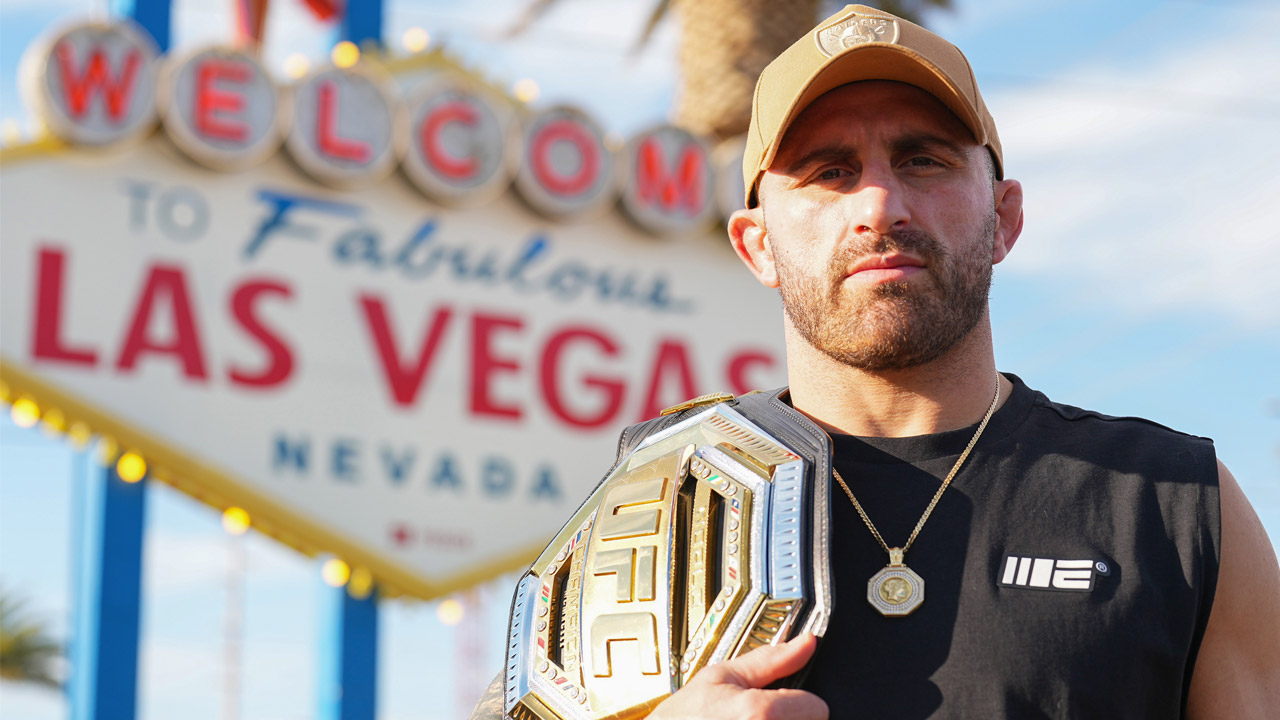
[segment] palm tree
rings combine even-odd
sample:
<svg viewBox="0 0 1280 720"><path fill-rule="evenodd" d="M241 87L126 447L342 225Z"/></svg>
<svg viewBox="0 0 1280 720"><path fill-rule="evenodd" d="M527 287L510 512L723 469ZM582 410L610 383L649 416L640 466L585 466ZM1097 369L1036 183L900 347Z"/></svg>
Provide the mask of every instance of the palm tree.
<svg viewBox="0 0 1280 720"><path fill-rule="evenodd" d="M50 637L44 622L31 616L26 610L26 602L11 592L0 587L0 679L29 682L53 688L61 688L61 683L55 675L56 660L61 656L61 644Z"/></svg>
<svg viewBox="0 0 1280 720"><path fill-rule="evenodd" d="M748 127L752 92L758 75L770 61L816 24L820 11L829 14L844 5L826 0L656 0L637 46L645 43L658 23L670 10L674 10L681 24L680 57L681 77L673 117L675 123L693 132L717 139L723 139L745 133ZM931 10L951 8L951 0L866 0L869 4L917 23ZM512 29L512 34L522 32L557 0L531 0L523 16Z"/></svg>

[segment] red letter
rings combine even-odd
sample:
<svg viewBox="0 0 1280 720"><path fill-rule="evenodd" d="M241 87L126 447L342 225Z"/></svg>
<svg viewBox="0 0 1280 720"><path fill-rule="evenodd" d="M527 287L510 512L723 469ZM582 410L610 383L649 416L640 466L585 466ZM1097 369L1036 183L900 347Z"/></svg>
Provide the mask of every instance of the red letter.
<svg viewBox="0 0 1280 720"><path fill-rule="evenodd" d="M663 408L696 396L695 388L698 384L694 381L692 368L687 348L680 341L668 340L660 344L646 394L642 420L657 416ZM669 402L663 402L660 397L663 377L668 373L668 369L678 371L679 391L674 398L669 398Z"/></svg>
<svg viewBox="0 0 1280 720"><path fill-rule="evenodd" d="M254 313L254 304L259 295L269 293L291 298L291 291L288 286L278 282L259 281L246 283L237 288L232 297L232 313L240 325L262 345L270 357L270 361L266 369L255 375L232 368L228 375L234 383L246 386L265 387L280 384L290 376L293 365L292 353L279 337L266 328Z"/></svg>
<svg viewBox="0 0 1280 720"><path fill-rule="evenodd" d="M579 125L568 120L556 120L545 125L533 139L530 155L532 169L536 178L544 188L556 195L577 195L588 189L598 177L600 172L600 158L594 139ZM559 175L549 161L551 146L557 141L566 141L575 146L580 158L577 172L570 176Z"/></svg>
<svg viewBox="0 0 1280 720"><path fill-rule="evenodd" d="M330 156L359 163L365 163L369 161L372 151L368 143L357 140L342 138L336 134L336 89L332 81L321 82L317 89L318 97L316 137L319 150Z"/></svg>
<svg viewBox="0 0 1280 720"><path fill-rule="evenodd" d="M61 250L41 249L38 256L37 283L36 289L33 345L32 358L63 361L70 363L92 366L96 364L97 354L91 349L75 349L61 341L63 267L65 255Z"/></svg>
<svg viewBox="0 0 1280 720"><path fill-rule="evenodd" d="M218 114L222 111L239 114L245 107L245 97L241 93L218 89L215 84L219 79L241 84L249 82L252 78L250 69L240 63L221 60L206 60L198 67L194 101L194 116L196 130L206 137L243 143L249 130L242 122L232 121Z"/></svg>
<svg viewBox="0 0 1280 720"><path fill-rule="evenodd" d="M316 19L323 22L334 18L337 14L345 5L338 0L304 0L304 4L308 7Z"/></svg>
<svg viewBox="0 0 1280 720"><path fill-rule="evenodd" d="M574 414L565 403L560 388L560 358L566 347L575 340L587 340L602 350L605 357L617 357L619 347L607 337L591 329L583 327L570 327L555 333L548 342L542 354L540 374L542 394L553 414L562 421L574 427L593 428L612 422L622 403L624 390L624 382L588 374L583 376L582 384L588 387L599 389L606 398L604 405L597 414Z"/></svg>
<svg viewBox="0 0 1280 720"><path fill-rule="evenodd" d="M495 331L501 328L522 329L523 323L519 318L477 314L473 318L472 348L471 409L474 414L518 419L522 415L520 407L512 404L500 405L494 400L490 391L491 378L501 372L511 373L520 369L518 362L515 358L499 358L494 356L491 341Z"/></svg>
<svg viewBox="0 0 1280 720"><path fill-rule="evenodd" d="M660 146L654 138L648 137L639 146L637 169L638 197L645 202L659 206L669 212L681 204L689 216L695 215L702 206L706 190L704 186L703 165L705 159L697 144L689 144L682 149L678 166L678 177L668 177Z"/></svg>
<svg viewBox="0 0 1280 720"><path fill-rule="evenodd" d="M762 365L766 367L773 367L776 363L775 358L771 355L762 351L744 351L730 358L727 370L727 377L731 393L735 395L741 395L758 388L746 380L747 368L754 365Z"/></svg>
<svg viewBox="0 0 1280 720"><path fill-rule="evenodd" d="M382 301L372 295L361 295L360 301L375 342L385 375L392 390L393 399L397 405L406 406L412 405L423 382L442 336L452 317L452 309L442 306L434 314L413 367L401 362Z"/></svg>
<svg viewBox="0 0 1280 720"><path fill-rule="evenodd" d="M65 100L72 116L78 120L86 113L91 93L98 92L105 96L108 116L116 123L122 122L133 90L137 72L142 59L135 49L125 57L123 70L113 79L108 73L107 62L102 49L98 46L92 50L88 62L78 78L74 74L72 50L66 41L59 43L55 49Z"/></svg>
<svg viewBox="0 0 1280 720"><path fill-rule="evenodd" d="M477 170L479 164L474 157L459 158L452 156L444 150L439 141L440 130L447 124L455 122L474 127L478 121L474 108L465 103L455 101L444 104L433 110L422 125L421 136L421 143L425 151L427 163L442 174L453 179L461 179L473 176Z"/></svg>
<svg viewBox="0 0 1280 720"><path fill-rule="evenodd" d="M142 295L134 314L117 366L121 370L132 369L143 352L172 355L181 360L186 377L202 380L208 379L201 346L183 272L180 268L158 265L153 267L146 280ZM164 298L171 307L174 336L171 341L159 341L147 336L157 298Z"/></svg>

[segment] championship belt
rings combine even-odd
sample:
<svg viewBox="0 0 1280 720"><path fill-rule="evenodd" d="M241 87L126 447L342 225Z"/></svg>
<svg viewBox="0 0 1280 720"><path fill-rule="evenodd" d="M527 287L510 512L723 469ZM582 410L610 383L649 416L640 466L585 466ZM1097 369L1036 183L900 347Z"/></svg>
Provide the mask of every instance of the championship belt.
<svg viewBox="0 0 1280 720"><path fill-rule="evenodd" d="M707 665L734 658L759 646L784 642L805 631L823 635L832 602L827 557L829 448L826 435L773 394L754 394L707 407L694 400L674 409L678 415L634 427L657 429L628 450L625 432L618 463L520 580L512 604L504 682L505 713L516 719L572 720L623 719L643 716Z"/></svg>

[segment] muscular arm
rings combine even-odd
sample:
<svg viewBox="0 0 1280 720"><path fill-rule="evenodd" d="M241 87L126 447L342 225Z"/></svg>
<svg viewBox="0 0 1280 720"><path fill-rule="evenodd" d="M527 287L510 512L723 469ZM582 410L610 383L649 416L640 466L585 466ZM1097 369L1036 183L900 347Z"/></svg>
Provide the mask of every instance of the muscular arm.
<svg viewBox="0 0 1280 720"><path fill-rule="evenodd" d="M1231 473L1219 462L1222 526L1219 577L1213 606L1195 666L1188 703L1187 717L1191 720L1228 717L1239 718L1265 718L1280 705L1280 566L1262 525Z"/></svg>

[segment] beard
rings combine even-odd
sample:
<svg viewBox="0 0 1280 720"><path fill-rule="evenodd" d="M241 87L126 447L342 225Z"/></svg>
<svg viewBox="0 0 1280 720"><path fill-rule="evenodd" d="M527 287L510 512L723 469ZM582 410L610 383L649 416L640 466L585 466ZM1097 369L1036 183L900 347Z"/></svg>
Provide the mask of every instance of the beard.
<svg viewBox="0 0 1280 720"><path fill-rule="evenodd" d="M807 275L781 253L776 260L779 287L785 313L796 330L813 347L839 363L866 371L903 370L936 360L972 331L987 310L992 271L992 248L997 216L992 210L978 234L952 251L925 232L913 229L862 237L859 242L844 246L829 261L824 273ZM862 256L896 251L913 254L925 261L927 277L875 284L852 297L845 285L848 269Z"/></svg>

